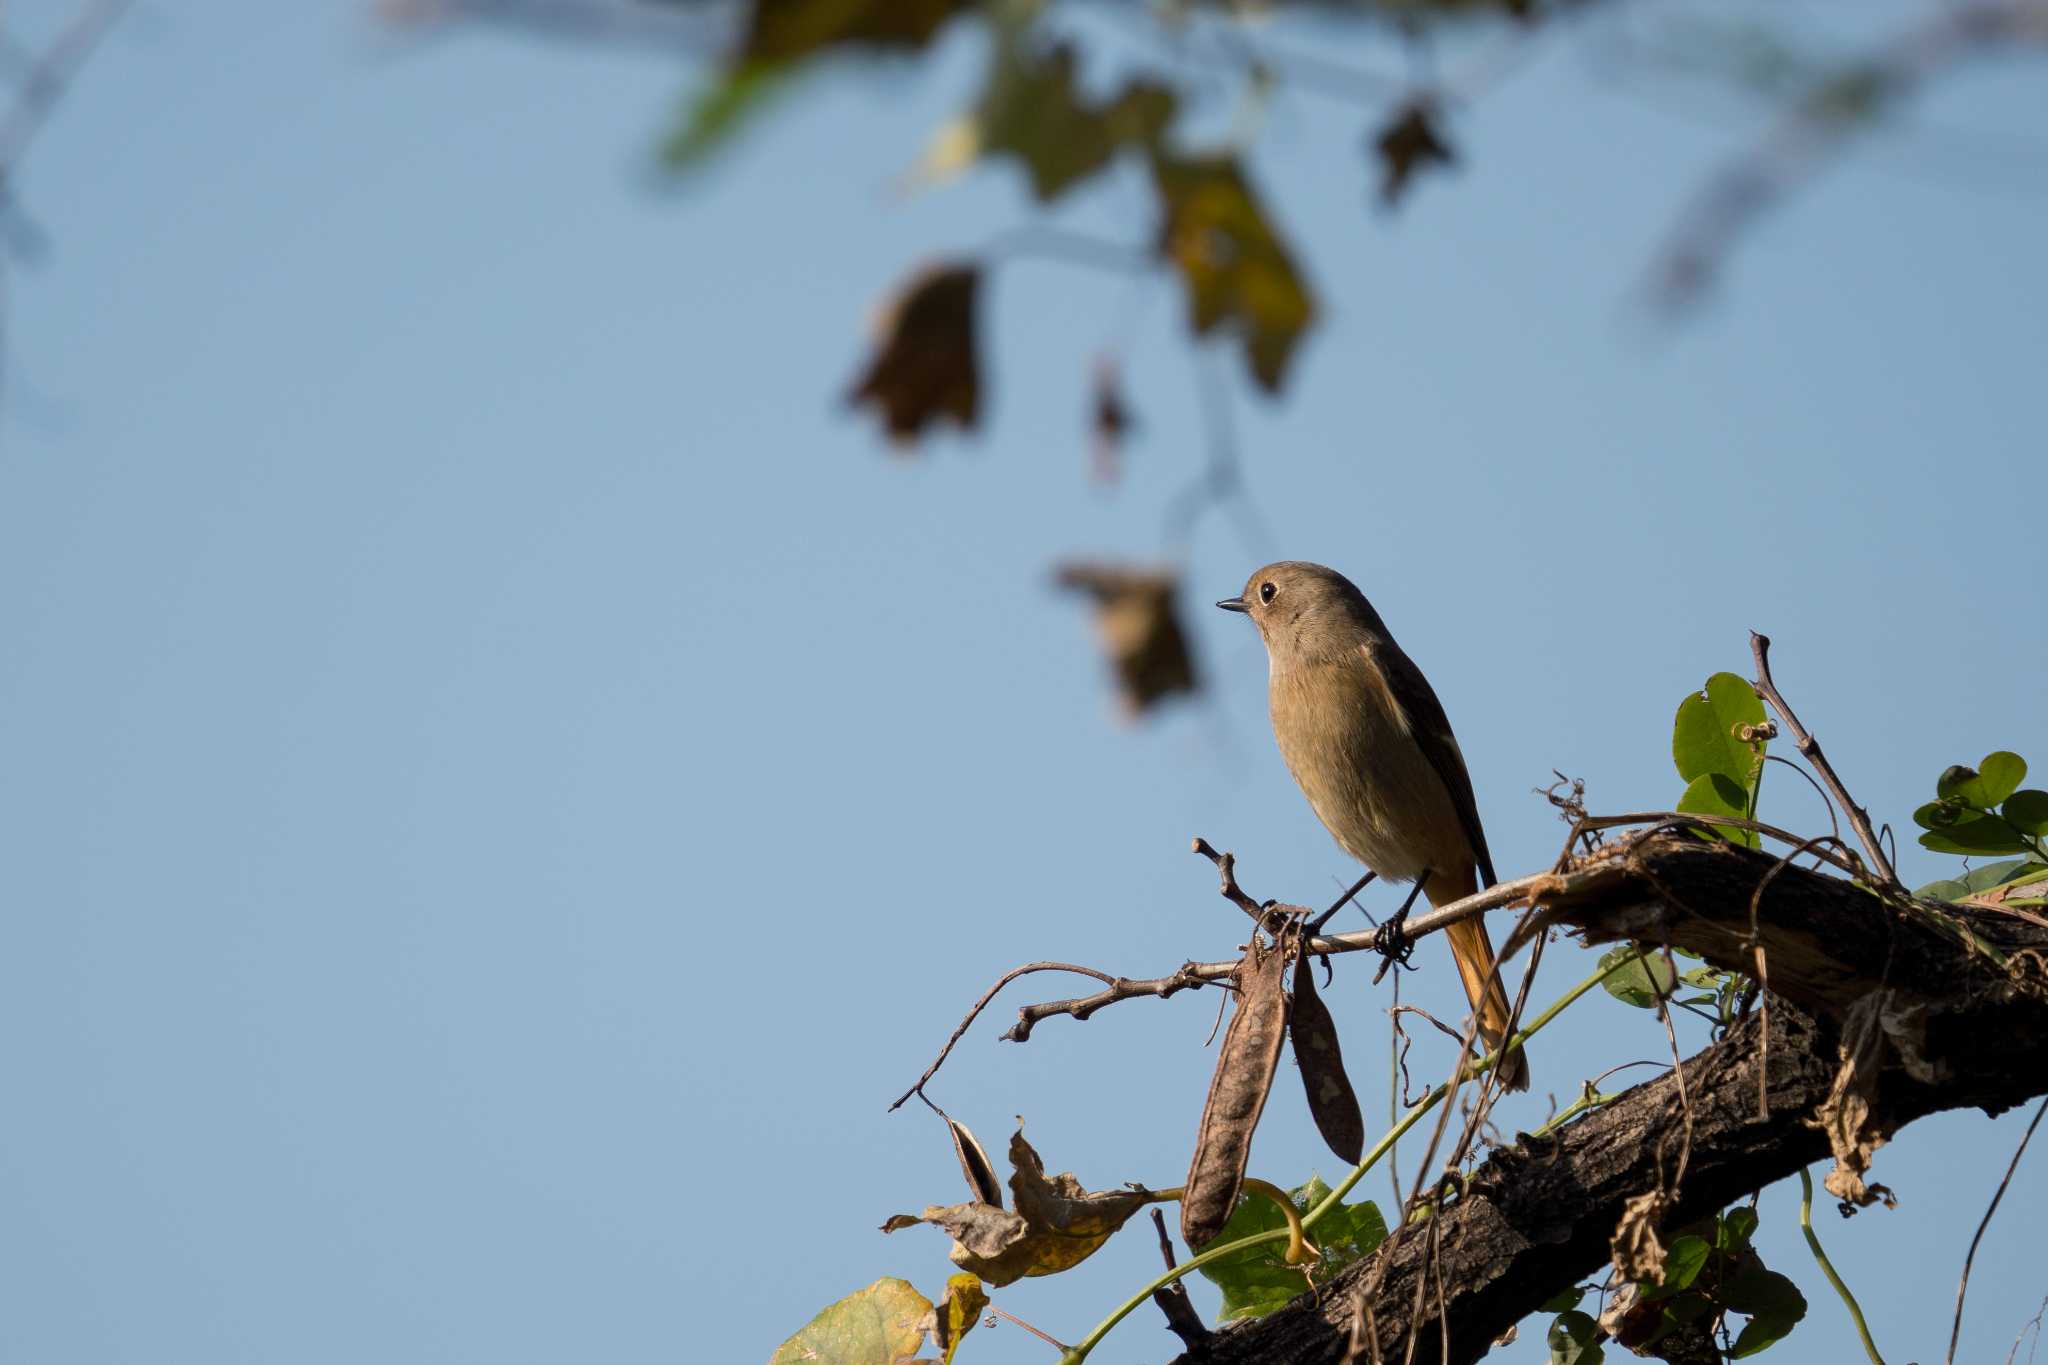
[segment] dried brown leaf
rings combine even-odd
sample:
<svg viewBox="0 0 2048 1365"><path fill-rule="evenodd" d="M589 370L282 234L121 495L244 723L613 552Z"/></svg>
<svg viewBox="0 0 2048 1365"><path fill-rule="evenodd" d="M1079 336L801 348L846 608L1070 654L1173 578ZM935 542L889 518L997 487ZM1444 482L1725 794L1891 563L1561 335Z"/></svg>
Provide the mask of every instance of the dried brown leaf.
<svg viewBox="0 0 2048 1365"><path fill-rule="evenodd" d="M1346 1163L1355 1166L1363 1155L1364 1127L1361 1108L1343 1064L1339 1039L1332 1015L1315 990L1313 965L1304 957L1296 963L1288 1028L1293 1052L1317 1129L1334 1154Z"/></svg>
<svg viewBox="0 0 2048 1365"><path fill-rule="evenodd" d="M1611 1241L1612 1261L1619 1275L1626 1280L1654 1284L1663 1281L1666 1252L1657 1230L1671 1211L1672 1200L1661 1190L1637 1195L1627 1201Z"/></svg>
<svg viewBox="0 0 2048 1365"><path fill-rule="evenodd" d="M876 352L847 400L852 403L871 402L882 415L888 435L899 444L913 443L930 423L945 417L968 431L977 426L981 388L977 341L977 302L981 270L975 263L949 262L928 266L915 273L885 304L878 322Z"/></svg>
<svg viewBox="0 0 2048 1365"><path fill-rule="evenodd" d="M1009 1183L1015 1212L980 1202L926 1208L921 1215L897 1214L886 1220L881 1229L888 1233L923 1222L942 1228L955 1240L949 1258L991 1286L1001 1287L1024 1277L1058 1273L1086 1259L1132 1215L1153 1199L1143 1188L1090 1192L1069 1172L1047 1177L1041 1159L1019 1130L1011 1140L1009 1155L1014 1169Z"/></svg>
<svg viewBox="0 0 2048 1365"><path fill-rule="evenodd" d="M1105 563L1071 562L1058 567L1054 576L1058 586L1087 593L1094 602L1097 633L1114 671L1121 701L1127 714L1135 717L1171 695L1195 691L1199 685L1190 650L1176 610L1177 579L1170 573Z"/></svg>
<svg viewBox="0 0 2048 1365"><path fill-rule="evenodd" d="M1438 131L1436 107L1426 99L1403 105L1377 135L1374 144L1382 169L1381 198L1389 207L1399 202L1415 175L1432 164L1451 165L1456 161L1455 151Z"/></svg>
<svg viewBox="0 0 2048 1365"><path fill-rule="evenodd" d="M1113 483L1121 473L1121 457L1124 440L1134 423L1122 393L1120 371L1113 358L1103 357L1095 364L1090 421L1092 444L1092 467L1095 478L1102 483Z"/></svg>
<svg viewBox="0 0 2048 1365"><path fill-rule="evenodd" d="M1881 1200L1891 1207L1897 1202L1886 1186L1866 1183L1862 1177L1871 1167L1874 1151L1888 1140L1874 1116L1874 1101L1883 1060L1885 1033L1882 1016L1891 992L1878 992L1855 1002L1843 1016L1838 1069L1828 1095L1808 1122L1826 1135L1836 1163L1823 1182L1828 1191L1848 1205L1866 1206Z"/></svg>
<svg viewBox="0 0 2048 1365"><path fill-rule="evenodd" d="M1268 949L1256 933L1233 977L1237 1003L1219 1053L1182 1199L1181 1228L1185 1243L1197 1250L1219 1234L1238 1201L1253 1136L1273 1081L1286 1030L1287 1002L1283 979L1291 952L1286 948Z"/></svg>

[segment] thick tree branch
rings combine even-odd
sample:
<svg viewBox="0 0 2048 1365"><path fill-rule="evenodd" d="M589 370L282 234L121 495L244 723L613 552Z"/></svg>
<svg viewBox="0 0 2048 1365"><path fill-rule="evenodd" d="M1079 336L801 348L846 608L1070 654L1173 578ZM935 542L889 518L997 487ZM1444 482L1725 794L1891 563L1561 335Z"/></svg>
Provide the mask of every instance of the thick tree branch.
<svg viewBox="0 0 2048 1365"><path fill-rule="evenodd" d="M1627 1203L1649 1192L1669 1195L1666 1228L1702 1216L1828 1155L1832 1143L1815 1118L1848 1093L1870 1106L1858 1130L1873 1148L1916 1117L1971 1106L1996 1113L2048 1091L2048 929L1995 911L1903 903L1844 880L1786 866L1771 855L1661 832L1598 852L1534 893L1547 922L1575 929L1590 942L1627 939L1685 947L1728 969L1750 969L1753 942L1767 952L1776 1006L1683 1063L1693 1131L1685 1177L1674 1190L1668 1180L1686 1123L1674 1074L1638 1087L1546 1138L1525 1136L1478 1167L1431 1240L1413 1225L1311 1297L1211 1339L1206 1362L1340 1362L1359 1314L1358 1294L1385 1258L1373 1307L1381 1359L1471 1362L1539 1302L1600 1268ZM1425 1314L1409 1313L1424 1273L1431 1281Z"/></svg>

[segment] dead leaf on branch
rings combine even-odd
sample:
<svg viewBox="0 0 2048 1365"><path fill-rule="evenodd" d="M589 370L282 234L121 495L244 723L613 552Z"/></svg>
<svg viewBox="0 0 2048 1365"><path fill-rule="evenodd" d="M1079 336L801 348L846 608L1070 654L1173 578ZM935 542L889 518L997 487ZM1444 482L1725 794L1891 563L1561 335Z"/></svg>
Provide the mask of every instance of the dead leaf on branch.
<svg viewBox="0 0 2048 1365"><path fill-rule="evenodd" d="M943 1228L954 1240L949 1259L993 1287L1001 1287L1024 1277L1052 1274L1071 1268L1091 1255L1136 1212L1152 1201L1151 1193L1139 1187L1091 1193L1069 1172L1047 1178L1041 1157L1018 1130L1008 1149L1014 1170L1009 1181L1015 1213L980 1202L926 1208L921 1215L895 1214L881 1226L888 1233L924 1222Z"/></svg>
<svg viewBox="0 0 2048 1365"><path fill-rule="evenodd" d="M1897 1205L1890 1189L1861 1179L1870 1168L1875 1150L1888 1140L1873 1117L1879 1074L1883 1063L1885 1032L1882 1020L1890 992L1881 991L1858 1000L1843 1016L1838 1069L1828 1095L1808 1122L1827 1136L1836 1164L1823 1181L1825 1188L1847 1205L1862 1207L1882 1200L1889 1208Z"/></svg>
<svg viewBox="0 0 2048 1365"><path fill-rule="evenodd" d="M1020 41L1001 45L987 87L971 119L972 147L980 156L1009 155L1024 163L1035 198L1044 203L1102 170L1122 147L1155 145L1176 113L1177 99L1170 87L1146 80L1131 80L1113 99L1093 104L1076 92L1074 48L1064 44L1033 50Z"/></svg>
<svg viewBox="0 0 2048 1365"><path fill-rule="evenodd" d="M1426 100L1417 100L1401 107L1377 135L1374 145L1382 167L1381 198L1386 205L1392 206L1399 202L1415 175L1433 164L1447 166L1455 164L1455 151L1438 130L1436 106Z"/></svg>
<svg viewBox="0 0 2048 1365"><path fill-rule="evenodd" d="M899 446L913 443L930 423L945 417L966 431L974 429L978 420L981 384L977 343L977 302L982 268L978 264L952 262L928 266L915 273L884 305L876 329L877 351L847 400L852 404L872 403L881 414L888 434Z"/></svg>
<svg viewBox="0 0 2048 1365"><path fill-rule="evenodd" d="M1234 156L1212 155L1181 159L1160 152L1152 158L1155 187L1163 215L1158 252L1178 270L1186 289L1190 329L1200 337L1226 325L1238 333L1253 377L1269 392L1279 392L1295 347L1314 320L1314 304L1288 250L1272 228Z"/></svg>
<svg viewBox="0 0 2048 1365"><path fill-rule="evenodd" d="M1176 610L1177 579L1170 573L1105 563L1070 562L1057 568L1055 580L1060 587L1086 592L1094 602L1097 634L1114 670L1122 705L1129 716L1136 717L1170 695L1197 690L1198 683L1189 647Z"/></svg>
<svg viewBox="0 0 2048 1365"><path fill-rule="evenodd" d="M1672 1200L1660 1190L1637 1195L1627 1201L1611 1240L1611 1257L1616 1270L1623 1279L1643 1283L1658 1284L1664 1279L1666 1250L1657 1230L1672 1209Z"/></svg>
<svg viewBox="0 0 2048 1365"><path fill-rule="evenodd" d="M752 0L739 58L744 61L783 61L807 56L829 46L844 45L903 50L922 49L953 14L974 7L965 0Z"/></svg>

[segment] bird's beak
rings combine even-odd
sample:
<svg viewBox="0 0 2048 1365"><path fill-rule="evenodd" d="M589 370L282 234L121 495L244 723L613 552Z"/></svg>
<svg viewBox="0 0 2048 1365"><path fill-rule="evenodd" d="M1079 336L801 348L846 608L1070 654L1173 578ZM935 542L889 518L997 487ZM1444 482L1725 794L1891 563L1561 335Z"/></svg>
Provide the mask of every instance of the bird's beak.
<svg viewBox="0 0 2048 1365"><path fill-rule="evenodd" d="M1218 608L1228 611L1244 613L1248 613L1251 609L1251 605L1240 596L1217 601L1214 605Z"/></svg>

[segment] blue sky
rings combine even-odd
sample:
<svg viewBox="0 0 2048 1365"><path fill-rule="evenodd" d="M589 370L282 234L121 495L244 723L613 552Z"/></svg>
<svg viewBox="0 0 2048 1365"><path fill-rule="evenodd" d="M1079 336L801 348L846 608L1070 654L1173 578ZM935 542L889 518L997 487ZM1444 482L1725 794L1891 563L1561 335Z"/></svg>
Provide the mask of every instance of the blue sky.
<svg viewBox="0 0 2048 1365"><path fill-rule="evenodd" d="M1132 315L1126 280L1018 261L987 294L994 370L988 431L899 458L837 402L893 279L934 254L985 242L1029 210L1008 169L905 200L891 189L926 136L972 92L973 43L956 35L928 71L883 81L852 71L819 80L700 183L662 189L650 150L688 75L662 60L563 48L515 34L393 44L355 7L219 3L135 15L63 105L18 185L49 258L10 273L8 395L0 418L0 1359L117 1362L759 1360L820 1306L884 1273L936 1290L942 1239L874 1227L896 1211L963 1198L942 1131L885 1104L917 1075L967 1003L1005 966L1075 958L1131 975L1228 954L1243 937L1186 840L1201 833L1240 857L1254 893L1308 902L1350 878L1293 787L1263 726L1263 655L1245 623L1193 605L1231 593L1262 557L1306 557L1343 569L1373 598L1456 722L1504 875L1554 856L1562 830L1532 789L1571 772L1606 809L1665 803L1671 709L1708 672L1747 668L1746 630L1775 638L1779 681L1861 798L1900 825L1945 765L2015 747L2045 769L2039 603L2046 554L2021 512L2048 495L2037 394L2048 319L2040 263L2048 153L1999 132L2041 125L2039 73L2017 65L1973 71L1771 217L1735 261L1728 290L1684 327L1647 327L1630 293L1686 195L1763 121L1761 110L1678 115L1613 85L1590 48L1561 40L1453 125L1465 163L1377 213L1359 150L1363 115L1295 96L1275 109L1257 168L1327 306L1280 405L1245 392L1233 366L1204 368L1180 344L1178 301L1161 292L1138 314L1129 393L1143 427L1113 488L1088 483L1082 432L1089 356ZM934 1093L994 1149L1018 1114L1052 1167L1093 1184L1178 1179L1201 1104L1214 1002L1200 994L1051 1023L1027 1047L973 1032ZM1047 585L1060 556L1165 554L1160 511L1202 458L1196 385L1230 373L1246 472L1273 544L1246 544L1224 515L1203 520L1181 558L1208 689L1202 701L1137 729L1117 725L1084 616ZM1912 1126L1880 1154L1903 1204L1821 1230L1891 1358L1938 1357L1955 1273L2025 1117L1955 1113ZM2040 1160L2023 1168L1987 1237L1972 1284L1962 1359L1999 1358L2047 1289L2029 1224L2048 1187ZM1534 1056L1537 1089L1505 1121L1532 1127L1579 1079L1663 1049L1655 1020L1601 999L1569 1014ZM1119 1238L1083 1269L996 1300L1068 1340L1153 1272L1145 1235ZM1814 1304L1788 1349L1806 1362L1860 1358L1844 1314L1805 1257L1782 1186L1764 1192L1762 1248ZM1254 1173L1336 1174L1283 1086L1252 1155ZM1075 205L1071 222L1121 241L1150 228L1135 177ZM1330 993L1356 1052L1381 1053L1384 1001L1347 972ZM1170 1352L1159 1322L1133 1317L1098 1359L1138 1361ZM1455 1017L1458 990L1434 944L1410 996ZM1013 1327L970 1342L973 1360L1044 1361ZM1766 791L1775 820L1813 828L1817 803L1791 782ZM1906 842L1909 882L1952 864ZM1577 979L1562 953L1537 994Z"/></svg>

